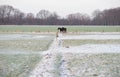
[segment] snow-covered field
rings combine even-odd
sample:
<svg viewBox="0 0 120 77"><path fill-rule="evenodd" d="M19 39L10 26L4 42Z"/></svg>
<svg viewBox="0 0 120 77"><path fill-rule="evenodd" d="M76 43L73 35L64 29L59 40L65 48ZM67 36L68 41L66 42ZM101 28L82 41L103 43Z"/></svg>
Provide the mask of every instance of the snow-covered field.
<svg viewBox="0 0 120 77"><path fill-rule="evenodd" d="M36 54L41 56L41 59L39 63L35 65L34 64L35 68L30 72L30 76L28 77L120 77L120 59L119 61L120 55L120 45L118 42L117 44L115 43L113 44L108 42L107 44L98 44L100 43L94 44L89 43L85 44L76 46L71 46L65 47L61 45L60 47L58 43L58 40L55 38L51 45L47 51L39 52L40 51L33 53L35 52L27 52L30 54ZM1 35L0 38L1 42L0 43L1 45L5 45L4 44L2 40L6 40L9 45L14 44L7 40L14 40L18 39L21 40L21 39L25 41L20 41L19 40L19 44L15 41L15 44L17 45L23 46L24 49L28 50L32 48L33 45L34 48L34 45L38 48L37 46L42 42L40 41L37 39L42 39L49 38L48 36L44 35L41 36L37 35L26 35L16 34L11 37L10 36L12 35L5 36L7 35ZM88 32L87 34L73 35L63 35L62 40L72 40L70 39L79 40L87 39L100 40L120 40L120 34L118 33L98 33L93 34L95 33L90 34ZM26 49L22 44L24 42L28 47L30 42L31 43L31 47ZM36 41L36 44L32 45L35 41L30 41L31 40L37 40L39 41ZM7 46L6 44L5 46L1 46L1 48L3 48ZM22 54L24 54L24 51L22 51ZM5 50L4 49L0 49L1 50ZM20 54L21 52L17 53ZM28 41L27 41L28 39L30 40ZM12 46L9 47L12 48ZM16 47L15 45L14 49ZM37 50L36 49L32 49L35 50ZM7 52L9 52L8 49ZM12 52L13 53L16 51ZM25 54L27 53L26 51ZM6 54L7 55L10 53ZM2 52L3 55L3 51ZM4 54L5 56L5 53Z"/></svg>
<svg viewBox="0 0 120 77"><path fill-rule="evenodd" d="M36 67L31 74L30 77L119 77L120 75L120 64L119 66L120 60L119 61L120 56L120 44L87 44L79 46L73 46L75 47L69 46L71 47L65 47L59 46L57 41L55 39L49 50L45 52L43 52L44 57L42 61ZM111 34L113 35L71 35L63 36L62 39L102 39L120 39L120 35L115 35Z"/></svg>

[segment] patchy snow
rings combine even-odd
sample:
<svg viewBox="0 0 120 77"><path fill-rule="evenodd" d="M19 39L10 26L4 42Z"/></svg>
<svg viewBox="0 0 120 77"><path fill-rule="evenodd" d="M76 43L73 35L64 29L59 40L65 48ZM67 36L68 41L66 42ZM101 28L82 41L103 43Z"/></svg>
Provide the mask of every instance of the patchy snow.
<svg viewBox="0 0 120 77"><path fill-rule="evenodd" d="M66 48L64 47L59 48L59 52L66 53L120 53L120 44L86 44L84 45L78 46Z"/></svg>
<svg viewBox="0 0 120 77"><path fill-rule="evenodd" d="M30 52L31 55L31 53L34 54L41 54L43 57L41 61L37 64L35 68L31 73L29 77L54 77L55 71L54 60L55 62L56 56L57 54L61 53L62 55L61 62L62 60L62 62L59 69L60 69L60 77L74 77L76 76L72 76L70 69L69 67L68 69L67 59L68 58L64 55L69 53L74 54L78 54L82 55L80 57L84 56L84 54L86 54L85 56L88 56L92 54L103 53L120 53L120 44L88 44L77 46L72 46L74 47L68 46L70 47L65 47L59 46L59 41L55 39L51 45L51 48L50 46L49 50L42 52L38 53ZM78 35L67 35L62 37L62 39L92 39L97 40L101 39L99 40L108 39L118 39L119 41L120 37L120 34L114 34L108 33L110 34L89 34L91 35L87 34L83 35L84 34ZM36 39L45 38L49 36L41 35L43 36L35 35L24 35L15 34L11 35L0 35L0 40L17 39ZM78 73L78 77L81 72L81 77L85 76L84 73L86 70L87 68L89 71L93 71L91 68L90 70L91 66L89 69L85 66L89 66L87 64L83 67L79 68L79 71L77 71L76 74ZM27 52L22 52L20 51L16 52L11 50L12 52L7 51L7 54L28 54ZM102 74L98 76L100 77L105 77L104 74L102 75ZM6 54L5 52L0 52L0 54ZM95 76L96 76L96 74L92 74ZM2 50L0 49L0 51L4 51ZM72 71L74 71L73 69ZM86 77L88 77L87 75Z"/></svg>
<svg viewBox="0 0 120 77"><path fill-rule="evenodd" d="M60 77L72 77L70 76L75 77L73 76L72 76L71 72L68 67L67 60L66 62L66 57L64 56L66 53L79 54L83 55L84 53L86 54L87 52L89 56L90 54L105 53L120 53L120 44L87 44L79 46L69 47L66 48L66 47L59 46L58 44L59 44L57 40L55 39L53 42L53 43L49 49L49 50L42 53L43 57L42 61L40 61L36 67L32 72L30 76L31 77L54 77L55 70L54 63L56 54L60 53L62 54L62 58L61 60L62 62L59 69L60 69ZM120 39L120 35L72 35L74 36L68 35L70 36L65 36L61 38L63 39ZM85 76L83 75L85 71L85 70L79 70L81 71L81 75ZM103 76L99 75L101 76L99 77L105 77ZM92 75L96 75L98 74L94 74ZM86 69L86 67L83 67L84 68ZM82 69L82 66L81 68Z"/></svg>
<svg viewBox="0 0 120 77"><path fill-rule="evenodd" d="M39 39L47 37L46 35L37 35L25 34L0 34L0 40L9 40L22 39Z"/></svg>
<svg viewBox="0 0 120 77"><path fill-rule="evenodd" d="M61 38L64 39L90 39L97 40L102 39L100 40L104 39L102 40L107 39L120 39L120 35L111 35L113 34L107 35L102 35L104 34L100 35L102 34L98 35L94 35L93 34L89 35L67 35Z"/></svg>
<svg viewBox="0 0 120 77"><path fill-rule="evenodd" d="M115 45L109 44L106 45L102 44L88 44L80 46L73 47L67 48L63 47L59 47L57 46L58 45L52 44L56 46L54 46L51 47L50 50L49 50L45 52L43 52L43 58L41 62L40 60L40 62L33 71L30 77L54 77L54 73L55 67L54 69L54 64L56 53L62 53L62 55L66 54L67 53L71 53L76 54L76 53L80 54L87 53L91 54L95 53L93 54L100 53L120 53L120 44ZM70 70L67 68L67 64L66 61L64 61L65 59L64 55L63 58L61 60L65 62L62 62L60 68L60 69L59 73L60 71L60 77L66 77L71 76Z"/></svg>

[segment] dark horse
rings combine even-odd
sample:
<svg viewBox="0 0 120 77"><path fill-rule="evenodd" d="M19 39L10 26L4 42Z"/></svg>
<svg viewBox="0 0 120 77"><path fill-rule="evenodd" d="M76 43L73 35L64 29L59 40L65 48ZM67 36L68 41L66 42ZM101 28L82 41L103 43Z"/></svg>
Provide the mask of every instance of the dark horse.
<svg viewBox="0 0 120 77"><path fill-rule="evenodd" d="M61 32L66 33L67 31L67 29L63 27L61 28L62 27L58 27L58 30Z"/></svg>

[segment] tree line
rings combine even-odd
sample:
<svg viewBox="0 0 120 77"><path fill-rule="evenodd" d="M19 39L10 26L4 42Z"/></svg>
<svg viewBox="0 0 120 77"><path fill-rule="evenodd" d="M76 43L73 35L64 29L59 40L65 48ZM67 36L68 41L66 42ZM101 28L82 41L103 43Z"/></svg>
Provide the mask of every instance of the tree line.
<svg viewBox="0 0 120 77"><path fill-rule="evenodd" d="M120 25L120 7L108 9L102 11L98 10L95 10L93 13L92 18L88 15L87 14L75 13L67 15L66 18L63 18L59 16L56 12L52 12L54 13L47 11L49 10L41 10L35 15L32 13L25 13L20 11L20 10L13 7L9 5L1 5L0 8L0 25Z"/></svg>

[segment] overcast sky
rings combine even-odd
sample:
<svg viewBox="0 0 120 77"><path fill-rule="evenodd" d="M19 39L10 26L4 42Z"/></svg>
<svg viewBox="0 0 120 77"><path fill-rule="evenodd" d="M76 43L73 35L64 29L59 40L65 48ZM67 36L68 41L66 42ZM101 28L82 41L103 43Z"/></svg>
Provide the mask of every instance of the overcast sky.
<svg viewBox="0 0 120 77"><path fill-rule="evenodd" d="M111 8L120 7L120 0L0 0L0 5L10 5L26 13L29 13L30 12L35 14L39 12L41 9L45 9L50 11L51 12L57 12L57 14L63 17L64 17L69 14L74 13L80 12L81 13L85 13L90 15L92 14L94 10L98 9L102 10Z"/></svg>

